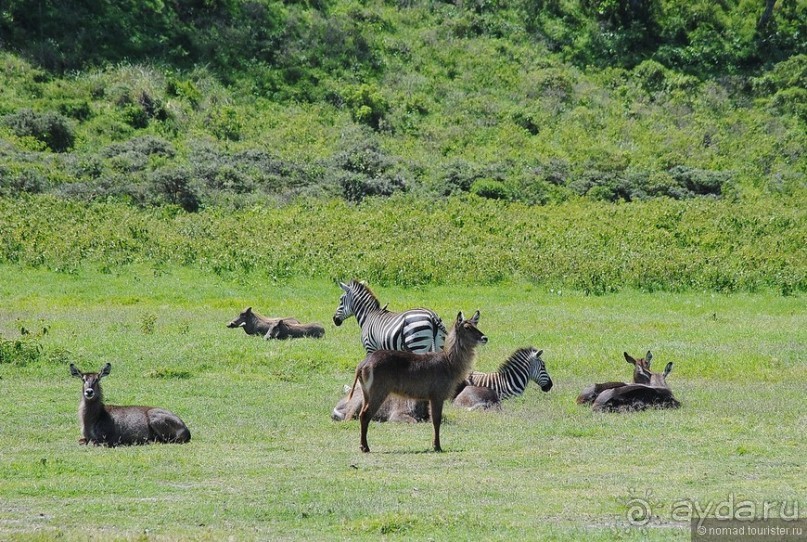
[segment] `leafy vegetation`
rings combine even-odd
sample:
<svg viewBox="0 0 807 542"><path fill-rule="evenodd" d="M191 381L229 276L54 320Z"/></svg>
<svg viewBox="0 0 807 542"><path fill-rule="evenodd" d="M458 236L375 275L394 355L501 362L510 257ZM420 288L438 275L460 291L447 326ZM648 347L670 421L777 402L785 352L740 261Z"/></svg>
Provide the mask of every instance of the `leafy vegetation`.
<svg viewBox="0 0 807 542"><path fill-rule="evenodd" d="M0 195L48 193L81 201L118 200L145 207L175 203L191 213L206 207L285 203L298 197L341 198L355 202L405 191L432 200L446 194L471 193L487 198L531 204L560 203L579 194L595 200L630 201L652 198L741 197L805 191L807 53L804 2L785 0L681 3L673 1L528 0L460 3L319 1L311 2L236 1L121 2L91 9L82 2L11 0L0 8L4 52L0 53Z"/></svg>
<svg viewBox="0 0 807 542"><path fill-rule="evenodd" d="M0 199L0 261L73 273L86 267L118 272L132 264L143 264L158 269L179 264L225 276L259 276L271 283L286 282L292 277L361 278L375 283L407 285L530 282L600 294L633 288L649 291L750 291L772 288L786 295L807 290L807 208L800 197L777 196L748 201L711 200L675 201L668 198L620 205L583 199L539 207L472 196L446 198L441 204L424 206L421 199L404 194L387 199L370 198L358 205L336 200L304 200L278 207L256 206L238 210L204 209L190 215L174 204L144 210L121 203L67 203L55 197L39 195L15 200Z"/></svg>

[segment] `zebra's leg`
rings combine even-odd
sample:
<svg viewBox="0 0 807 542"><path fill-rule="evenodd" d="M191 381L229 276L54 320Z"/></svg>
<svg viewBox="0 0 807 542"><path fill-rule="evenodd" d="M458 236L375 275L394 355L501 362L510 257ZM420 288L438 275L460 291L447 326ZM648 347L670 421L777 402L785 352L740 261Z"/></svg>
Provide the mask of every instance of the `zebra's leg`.
<svg viewBox="0 0 807 542"><path fill-rule="evenodd" d="M440 429L443 405L443 400L430 400L431 415L434 428L434 435L433 444L435 452L443 452L440 443Z"/></svg>

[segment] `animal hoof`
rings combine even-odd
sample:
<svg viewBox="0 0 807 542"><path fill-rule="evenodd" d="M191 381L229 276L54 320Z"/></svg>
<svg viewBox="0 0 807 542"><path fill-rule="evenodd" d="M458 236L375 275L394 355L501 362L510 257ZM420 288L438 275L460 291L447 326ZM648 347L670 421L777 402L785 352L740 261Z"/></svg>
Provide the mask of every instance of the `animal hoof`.
<svg viewBox="0 0 807 542"><path fill-rule="evenodd" d="M360 448L363 453L369 453L370 451L369 447L363 446L360 447Z"/></svg>

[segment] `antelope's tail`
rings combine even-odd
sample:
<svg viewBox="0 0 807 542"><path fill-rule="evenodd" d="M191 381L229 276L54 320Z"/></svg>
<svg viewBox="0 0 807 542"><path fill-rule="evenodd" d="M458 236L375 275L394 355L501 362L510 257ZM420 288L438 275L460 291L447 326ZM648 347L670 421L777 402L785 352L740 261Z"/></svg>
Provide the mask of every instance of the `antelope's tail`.
<svg viewBox="0 0 807 542"><path fill-rule="evenodd" d="M357 383L359 378L359 370L357 367L356 373L353 384L350 390L348 397L349 402L352 398Z"/></svg>

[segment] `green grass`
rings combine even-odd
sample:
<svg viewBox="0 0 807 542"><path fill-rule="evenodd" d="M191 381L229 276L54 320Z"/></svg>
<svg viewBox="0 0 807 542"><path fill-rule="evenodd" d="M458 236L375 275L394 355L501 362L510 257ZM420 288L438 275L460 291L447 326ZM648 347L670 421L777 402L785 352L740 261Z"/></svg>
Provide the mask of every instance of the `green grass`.
<svg viewBox="0 0 807 542"><path fill-rule="evenodd" d="M393 309L427 304L449 321L460 310L482 309L480 328L491 338L477 358L477 369L492 371L516 348L532 344L541 349L556 386L546 395L533 385L523 397L506 402L502 414L467 412L447 406L442 438L445 454L430 453L431 425L372 424L369 435L372 454L358 452L358 423L334 423L328 416L362 354L355 320L336 329L330 322L340 291L331 281L299 279L273 285L257 273L234 279L173 266L158 271L137 266L106 274L85 268L69 274L5 265L0 266L0 340L4 346L18 342L34 348L30 356L0 362L3 422L0 431L0 538L16 540L153 539L301 539L650 540L689 539L688 524L673 513L685 498L703 507L729 500L798 503L802 517L807 509L803 462L805 455L804 381L807 376L807 314L804 295L624 292L596 297L517 282L488 286L375 287L377 295ZM80 387L66 369L69 361L88 371L112 362L112 373L104 382L105 397L112 404L155 404L172 409L187 422L194 436L190 444L106 449L79 446L76 413ZM617 415L594 413L573 400L586 383L630 377L622 351L638 355L652 349L655 367L676 363L668 381L683 404L682 409ZM269 343L224 325L248 304L260 313L289 315L326 324L326 338ZM629 508L647 502L652 514L643 527L629 524Z"/></svg>

